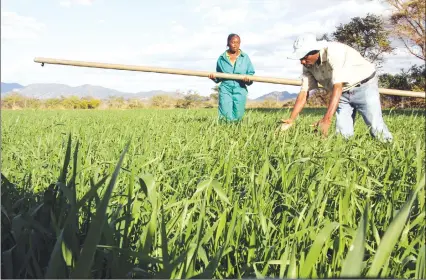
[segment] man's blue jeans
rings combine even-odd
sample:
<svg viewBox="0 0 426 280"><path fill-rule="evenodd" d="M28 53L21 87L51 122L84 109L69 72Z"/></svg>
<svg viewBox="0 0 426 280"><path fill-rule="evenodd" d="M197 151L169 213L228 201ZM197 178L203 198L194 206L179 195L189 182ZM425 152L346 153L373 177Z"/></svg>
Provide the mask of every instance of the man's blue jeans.
<svg viewBox="0 0 426 280"><path fill-rule="evenodd" d="M358 87L355 87L343 93L340 99L337 111L336 112L336 132L347 138L353 136L354 132L354 124L357 110L360 113L369 129L372 136L385 141L392 141L393 137L383 120L380 100L380 96L378 90L378 81L376 76Z"/></svg>

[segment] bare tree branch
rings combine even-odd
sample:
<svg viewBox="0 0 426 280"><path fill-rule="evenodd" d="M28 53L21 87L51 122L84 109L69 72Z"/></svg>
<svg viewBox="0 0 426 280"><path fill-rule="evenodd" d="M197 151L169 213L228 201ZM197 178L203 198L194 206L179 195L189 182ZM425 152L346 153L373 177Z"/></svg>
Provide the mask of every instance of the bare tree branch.
<svg viewBox="0 0 426 280"><path fill-rule="evenodd" d="M397 38L402 41L409 52L413 55L423 60L426 60L426 42L425 13L426 5L424 0L385 0L389 5L393 7L393 12L390 18L391 25L388 29L393 37ZM414 45L420 48L420 54L413 50Z"/></svg>
<svg viewBox="0 0 426 280"><path fill-rule="evenodd" d="M424 58L413 51L412 52L412 48L411 47L407 45L406 40L404 38L400 37L400 39L403 43L409 52L413 55L420 59L424 59Z"/></svg>

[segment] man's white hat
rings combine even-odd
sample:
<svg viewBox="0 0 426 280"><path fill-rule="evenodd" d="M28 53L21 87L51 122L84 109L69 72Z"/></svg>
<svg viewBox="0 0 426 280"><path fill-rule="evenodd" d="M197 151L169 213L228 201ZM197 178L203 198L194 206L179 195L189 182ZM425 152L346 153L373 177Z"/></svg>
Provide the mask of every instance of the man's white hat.
<svg viewBox="0 0 426 280"><path fill-rule="evenodd" d="M300 36L296 39L293 45L294 51L288 58L290 59L294 59L299 60L305 56L310 52L314 50L320 50L325 47L325 41L317 41L315 35L310 33L308 33Z"/></svg>

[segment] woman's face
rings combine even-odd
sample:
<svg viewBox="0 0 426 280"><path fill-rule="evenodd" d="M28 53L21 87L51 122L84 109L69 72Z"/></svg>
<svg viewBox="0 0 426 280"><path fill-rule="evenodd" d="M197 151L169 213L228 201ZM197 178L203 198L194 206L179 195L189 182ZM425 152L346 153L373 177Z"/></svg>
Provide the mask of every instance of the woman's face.
<svg viewBox="0 0 426 280"><path fill-rule="evenodd" d="M237 36L233 36L229 42L228 45L229 49L233 52L237 52L239 50L240 46L240 38Z"/></svg>

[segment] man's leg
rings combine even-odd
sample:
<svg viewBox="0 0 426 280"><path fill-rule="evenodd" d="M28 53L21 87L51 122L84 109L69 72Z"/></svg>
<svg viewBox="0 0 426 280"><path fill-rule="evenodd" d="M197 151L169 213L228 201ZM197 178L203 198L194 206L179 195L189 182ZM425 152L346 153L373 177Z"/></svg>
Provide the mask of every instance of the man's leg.
<svg viewBox="0 0 426 280"><path fill-rule="evenodd" d="M377 77L375 77L359 87L353 89L353 93L354 92L352 101L355 106L355 108L359 111L370 130L370 134L378 139L388 141L392 141L393 137L391 133L388 129L383 119L381 106L380 99L380 95L378 89L378 82Z"/></svg>
<svg viewBox="0 0 426 280"><path fill-rule="evenodd" d="M245 108L247 97L247 90L243 88L239 89L237 89L233 92L232 96L233 100L233 114L234 120L241 120L243 117L245 112Z"/></svg>
<svg viewBox="0 0 426 280"><path fill-rule="evenodd" d="M344 138L348 138L354 135L354 122L356 113L351 105L349 101L349 93L345 92L347 93L343 93L340 99L338 107L336 111L336 133L341 134Z"/></svg>
<svg viewBox="0 0 426 280"><path fill-rule="evenodd" d="M219 118L223 120L229 121L233 121L233 102L232 93L225 89L220 89L219 96L219 104L218 106Z"/></svg>

